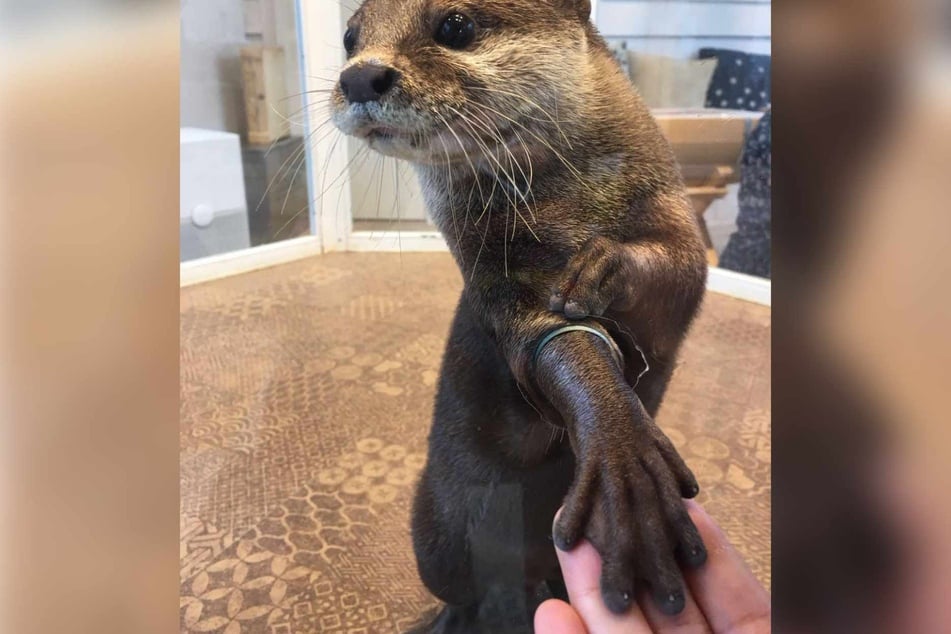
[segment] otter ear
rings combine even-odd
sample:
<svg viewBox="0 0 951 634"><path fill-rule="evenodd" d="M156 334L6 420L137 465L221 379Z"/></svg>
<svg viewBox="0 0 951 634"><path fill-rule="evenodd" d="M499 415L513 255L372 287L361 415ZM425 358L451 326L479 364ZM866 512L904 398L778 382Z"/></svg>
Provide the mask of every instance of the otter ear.
<svg viewBox="0 0 951 634"><path fill-rule="evenodd" d="M577 16L583 22L588 22L591 16L592 8L590 0L556 0L555 4Z"/></svg>

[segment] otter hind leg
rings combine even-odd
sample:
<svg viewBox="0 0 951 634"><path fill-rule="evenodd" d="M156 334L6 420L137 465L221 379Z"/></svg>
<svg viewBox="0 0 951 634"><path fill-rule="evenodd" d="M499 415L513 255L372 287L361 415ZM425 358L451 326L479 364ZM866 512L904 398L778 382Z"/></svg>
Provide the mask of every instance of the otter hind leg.
<svg viewBox="0 0 951 634"><path fill-rule="evenodd" d="M413 509L412 528L414 548L421 580L432 594L447 604L435 619L413 632L491 634L527 634L532 632L532 620L537 601L525 583L522 540L521 486L472 487L453 496L447 491L438 492L426 470L419 484Z"/></svg>
<svg viewBox="0 0 951 634"><path fill-rule="evenodd" d="M532 615L523 609L524 603L512 608L511 593L505 593L507 599L502 599L500 592L500 596L489 595L479 604L464 606L445 605L434 618L404 634L533 634Z"/></svg>

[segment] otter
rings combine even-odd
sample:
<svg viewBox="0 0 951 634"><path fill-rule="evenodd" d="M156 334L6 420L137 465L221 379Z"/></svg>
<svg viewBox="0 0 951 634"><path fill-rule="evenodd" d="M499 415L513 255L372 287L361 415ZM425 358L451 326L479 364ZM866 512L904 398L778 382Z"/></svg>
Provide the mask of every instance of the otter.
<svg viewBox="0 0 951 634"><path fill-rule="evenodd" d="M702 301L706 278L705 249L672 149L591 22L589 0L365 0L350 20L343 40L348 60L330 96L332 120L342 132L365 140L373 150L411 162L420 180L429 210L465 279L451 329L438 385L427 458L412 508L412 537L421 581L446 606L425 631L531 631L532 610L547 596L565 596L553 544L567 551L585 537L602 556L601 595L609 610L623 614L643 591L667 614L679 613L685 605L682 569L702 565L707 554L682 500L698 495L698 482L655 420L681 344Z"/></svg>

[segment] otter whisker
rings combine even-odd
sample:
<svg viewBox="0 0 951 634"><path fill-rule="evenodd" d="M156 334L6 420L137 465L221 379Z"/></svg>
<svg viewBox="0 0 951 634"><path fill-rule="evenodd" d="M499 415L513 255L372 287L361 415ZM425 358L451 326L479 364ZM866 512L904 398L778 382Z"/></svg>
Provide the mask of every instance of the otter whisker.
<svg viewBox="0 0 951 634"><path fill-rule="evenodd" d="M277 180L284 174L283 170L290 164L294 164L306 151L306 145L317 131L317 129L308 135L301 147L290 156L285 159L269 182L257 205L252 213L258 213L264 201ZM277 140L272 145L268 152L276 146ZM328 132L328 136L337 129L331 128L330 132Z"/></svg>
<svg viewBox="0 0 951 634"><path fill-rule="evenodd" d="M307 103L295 110L289 113L286 117L277 112L281 119L290 124L301 127L306 127L307 123L307 116L303 117L301 121L297 122L294 118L303 114L312 115L323 114L328 115L324 120L325 123L330 121L329 111L330 105L327 103L319 103Z"/></svg>
<svg viewBox="0 0 951 634"><path fill-rule="evenodd" d="M394 158L394 180L395 190L394 202L397 224L397 235L401 270L403 266L402 245L402 228L399 201L399 160Z"/></svg>
<svg viewBox="0 0 951 634"><path fill-rule="evenodd" d="M476 221L475 223L476 227L488 211L489 214L482 237L480 246L471 275L471 279L474 279L477 266L486 243L487 234L491 225L491 207L495 192L498 185L498 179L493 179L493 185L488 202L485 203L482 213Z"/></svg>
<svg viewBox="0 0 951 634"><path fill-rule="evenodd" d="M475 182L479 189L481 197L483 201L483 209L481 213L474 223L477 227L488 212L488 217L479 248L471 273L471 278L473 279L486 244L488 231L491 225L492 209L492 205L498 184L498 178L491 179L493 184L487 200L481 187L481 180L475 167L461 139L446 119L438 111L435 115L443 124L456 140L467 162L472 170Z"/></svg>
<svg viewBox="0 0 951 634"><path fill-rule="evenodd" d="M275 100L275 103L282 103L293 99L300 98L310 95L315 95L333 93L335 89L333 88L328 88L326 89L320 89L310 90L298 93L291 94ZM319 105L317 104L310 104L313 105ZM318 104L321 105L327 105L325 104Z"/></svg>
<svg viewBox="0 0 951 634"><path fill-rule="evenodd" d="M365 150L356 154L336 178L334 182L340 178L343 174L347 173L352 165L358 158L362 158L361 169L370 155L370 151L367 147ZM309 209L312 203L322 199L326 191L316 194L313 199L308 201L309 202L295 212L288 223L282 227L282 230L305 211ZM338 207L339 207L342 190L338 194ZM279 235L279 231L275 236ZM329 186L332 187L333 183Z"/></svg>
<svg viewBox="0 0 951 634"><path fill-rule="evenodd" d="M310 140L313 136L326 126L333 123L330 116L327 116L308 133L305 142ZM274 140L270 143L268 148L265 152L264 157L267 158L274 149L284 138L283 137ZM305 129L307 127L305 123L304 125Z"/></svg>
<svg viewBox="0 0 951 634"><path fill-rule="evenodd" d="M510 165L513 163L525 180L528 188L528 193L532 195L532 199L535 200L531 188L531 177L527 175L506 142L501 132L489 117L485 120L476 113L472 112L468 112L472 119L478 123L499 141L500 146L508 153ZM513 186L524 202L527 209L532 217L533 221L537 223L537 219L525 194L513 182ZM513 129L512 132L520 139L517 131ZM526 226L534 233L526 220ZM527 148L525 148L530 164L531 160L527 152ZM524 148L523 140L522 144Z"/></svg>
<svg viewBox="0 0 951 634"><path fill-rule="evenodd" d="M299 161L289 184L282 204L280 215L284 215L288 201L297 177L306 163L307 156L306 152L303 152L301 160Z"/></svg>
<svg viewBox="0 0 951 634"><path fill-rule="evenodd" d="M275 238L279 237L284 230L288 227L305 211L309 209L310 205L310 202L299 210L283 225L278 230L275 234ZM344 136L338 132L338 136L328 154L328 165L330 157L336 149L340 140ZM350 165L353 161L351 160L340 175L349 171ZM337 177L339 180L340 176Z"/></svg>
<svg viewBox="0 0 951 634"><path fill-rule="evenodd" d="M537 201L532 190L532 186L534 181L534 170L531 157L531 152L519 133L517 129L511 127L511 131L519 142L529 164L529 174L526 176L524 171L513 155L513 159L526 180L527 188L527 195L531 196L537 208ZM498 127L492 119L486 115L484 119L473 113L477 120L483 120L494 129L501 139L502 134ZM533 221L537 224L537 219L530 205L526 200L526 205ZM512 154L511 150L506 146L511 156Z"/></svg>
<svg viewBox="0 0 951 634"><path fill-rule="evenodd" d="M309 141L311 135L308 135L308 139L303 143L301 147L297 152L299 158L296 162L293 175L287 189L281 209L280 215L284 215L288 201L297 177L306 164L307 158L306 145ZM276 146L277 141L269 148L268 153ZM320 127L329 123L329 119L324 123ZM323 139L330 135L328 133Z"/></svg>
<svg viewBox="0 0 951 634"><path fill-rule="evenodd" d="M493 186L490 192L489 200L485 204L482 212L475 222L476 226L480 223L482 219L485 215L487 210L489 210L494 198L498 185L498 179L493 179Z"/></svg>
<svg viewBox="0 0 951 634"><path fill-rule="evenodd" d="M378 169L380 169L383 163L383 156L370 151L368 146L366 146L369 154L379 159L374 162L372 170L369 177L369 182L374 182ZM366 187L362 198L359 204L355 209L363 209L372 188L370 187Z"/></svg>
<svg viewBox="0 0 951 634"><path fill-rule="evenodd" d="M535 238L537 242L541 242L528 222L521 213L518 208L518 201L514 200L508 194L504 187L503 190L510 202L514 211L512 240L514 240L517 227L517 222L520 217ZM521 197L531 214L531 206L524 194L520 189L514 177L514 169L511 174L506 171L499 160L493 155L491 157L510 183L517 194L516 198ZM523 178L527 178L523 170L505 143L500 133L494 133L490 130L485 128L500 141L500 146L508 152L510 169L511 169L513 160L515 165L523 175ZM475 119L474 115L467 117L461 113L453 109L459 116L463 118L463 122L468 125L468 121Z"/></svg>
<svg viewBox="0 0 951 634"><path fill-rule="evenodd" d="M323 197L330 188L332 188L339 179L345 175L343 171L334 181L333 180L328 188L326 185L326 180L327 174L331 160L342 137L342 135L338 135L331 147L324 162L323 171L322 187L320 196Z"/></svg>
<svg viewBox="0 0 951 634"><path fill-rule="evenodd" d="M268 106L272 112L278 116L281 120L289 126L303 129L307 128L308 123L306 120L296 121L291 118L305 111L310 111L313 106L305 106L286 116L277 109L273 103L268 103ZM275 141L281 140L280 138Z"/></svg>
<svg viewBox="0 0 951 634"><path fill-rule="evenodd" d="M492 154L490 150L469 122L466 116L452 108L451 108L459 118L460 122L468 129L470 138L475 141L486 159L494 161L500 171L502 171L508 178L514 182L514 179L506 172L501 164ZM505 277L509 276L508 266L507 249L508 243L503 236L503 254ZM512 207L517 211L517 204L503 187L502 191ZM499 176L498 171L493 171L493 194L498 183L499 183ZM504 225L507 226L509 214L509 207L505 206L506 216ZM491 210L490 215L486 228L491 225ZM491 198L489 204L491 205L492 201Z"/></svg>
<svg viewBox="0 0 951 634"><path fill-rule="evenodd" d="M481 138L472 126L468 117L454 108L450 108L460 117L460 121L469 129L470 136L479 146L482 150L484 156L495 164L516 191L519 192L514 176L510 175L504 168L499 160ZM517 203L504 188L502 190L513 207L517 208ZM498 171L494 171L495 179L499 176Z"/></svg>
<svg viewBox="0 0 951 634"><path fill-rule="evenodd" d="M531 151L520 135L517 130L513 129L513 132L518 140L525 154L529 166L528 189L528 195L530 195L535 202L536 208L538 204L533 192L534 176L534 169L531 155ZM532 220L537 224L537 219L531 208L529 206L529 211L532 216Z"/></svg>
<svg viewBox="0 0 951 634"><path fill-rule="evenodd" d="M384 156L381 161L380 175L377 189L378 197L376 209L376 214L379 219L382 215L382 191L385 174L386 165L388 157Z"/></svg>
<svg viewBox="0 0 951 634"><path fill-rule="evenodd" d="M584 179L579 170L559 152L545 139L523 124L484 104L479 104L479 107L485 108L509 121L514 125L520 127L530 134L552 152L576 178L581 184L593 194L598 194Z"/></svg>
<svg viewBox="0 0 951 634"><path fill-rule="evenodd" d="M538 104L524 95L508 91L496 89L492 89L485 87L473 86L473 89L487 92L515 97L533 106L546 116L548 120L552 122L570 149L574 149L569 139L557 121L548 111ZM545 120L535 118L525 114L526 117L534 119L541 122Z"/></svg>
<svg viewBox="0 0 951 634"><path fill-rule="evenodd" d="M447 174L446 179L448 187L448 194L449 208L457 243L461 242L461 238L458 226L455 209L455 200L452 189L451 163L446 145L440 136L440 140L446 159L446 170ZM462 264L465 266L464 254L462 257Z"/></svg>
<svg viewBox="0 0 951 634"><path fill-rule="evenodd" d="M499 172L505 175L507 180L509 180L515 190L518 191L514 178L504 168L498 158L493 155L490 149L482 140L477 133L472 127L466 117L457 111L457 115L460 116L460 121L469 129L471 138L478 144L482 151L484 156L494 162L498 169L493 172L495 182L499 182ZM516 215L514 219L517 224L518 213L519 215L517 200L513 198L503 186L502 191ZM506 277L508 274L507 247L507 241L503 234L504 258ZM508 223L509 213L509 206L505 207L506 212L505 227Z"/></svg>
<svg viewBox="0 0 951 634"><path fill-rule="evenodd" d="M466 207L466 217L463 230L468 226L468 222L470 218L469 209L475 188L479 189L481 201L485 204L485 195L482 189L481 182L478 172L469 157L465 147L461 140L446 119L437 113L437 115L444 125L455 138L473 173L473 188L471 188ZM447 153L447 177L451 185L452 173L451 161ZM446 150L445 144L443 149Z"/></svg>
<svg viewBox="0 0 951 634"><path fill-rule="evenodd" d="M460 147L460 149L473 172L473 176L482 196L484 201L484 195L482 191L480 177L479 179L478 171L472 161L461 139L446 119L440 113L435 113L447 129L457 141Z"/></svg>
<svg viewBox="0 0 951 634"><path fill-rule="evenodd" d="M469 121L476 123L491 136L498 141L499 147L506 151L509 157L509 166L512 167L513 161L515 166L523 176L527 181L527 176L521 166L515 158L508 146L501 132L496 126L491 125L491 120L488 125L484 120L475 113L467 110L465 114ZM518 189L513 177L510 179L517 192L521 193ZM522 197L527 206L529 202L523 197Z"/></svg>
<svg viewBox="0 0 951 634"><path fill-rule="evenodd" d="M365 166L370 154L370 150L369 147L364 145L363 147L359 148L352 158L352 162L355 162L358 158L362 158L362 161L356 169L361 169ZM342 198L345 188L341 187L338 192L338 196L335 209L340 209ZM351 207L352 205L352 199L351 201Z"/></svg>

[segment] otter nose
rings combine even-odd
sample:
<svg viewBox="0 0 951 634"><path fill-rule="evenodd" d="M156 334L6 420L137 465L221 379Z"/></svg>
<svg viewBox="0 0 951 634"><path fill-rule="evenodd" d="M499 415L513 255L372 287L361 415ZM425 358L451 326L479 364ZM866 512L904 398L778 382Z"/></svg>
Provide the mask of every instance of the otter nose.
<svg viewBox="0 0 951 634"><path fill-rule="evenodd" d="M398 72L391 68L375 64L358 64L343 71L340 77L340 88L349 103L362 103L378 101L392 88L398 78Z"/></svg>

